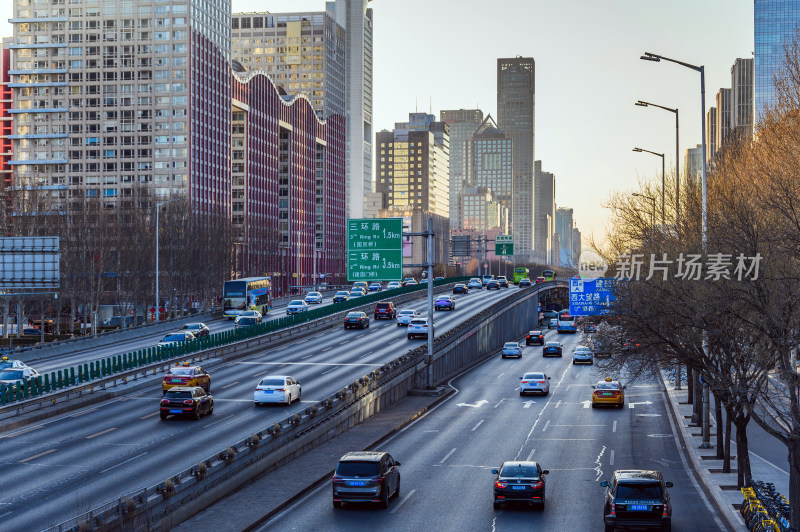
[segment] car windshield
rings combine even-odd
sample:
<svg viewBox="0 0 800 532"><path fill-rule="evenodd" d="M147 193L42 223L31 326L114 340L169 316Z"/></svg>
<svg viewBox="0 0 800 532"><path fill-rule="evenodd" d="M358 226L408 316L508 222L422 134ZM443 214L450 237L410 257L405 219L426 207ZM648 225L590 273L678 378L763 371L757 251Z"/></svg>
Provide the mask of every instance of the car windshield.
<svg viewBox="0 0 800 532"><path fill-rule="evenodd" d="M200 329L202 325L198 324L186 324L181 328L184 329L189 330Z"/></svg>
<svg viewBox="0 0 800 532"><path fill-rule="evenodd" d="M360 290L355 290L350 293L350 296L361 296L362 294Z"/></svg>
<svg viewBox="0 0 800 532"><path fill-rule="evenodd" d="M448 296L439 296L438 298L437 296L437 301L445 301L449 302L450 301L450 297Z"/></svg>
<svg viewBox="0 0 800 532"><path fill-rule="evenodd" d="M301 306L304 304L303 301L299 300L294 300L290 302L290 306L297 305L297 306Z"/></svg>
<svg viewBox="0 0 800 532"><path fill-rule="evenodd" d="M168 372L170 373L168 374L175 376L191 376L193 372L193 368L174 368Z"/></svg>
<svg viewBox="0 0 800 532"><path fill-rule="evenodd" d="M386 309L390 308L390 304L388 303L377 303L376 306L376 308L381 309Z"/></svg>
<svg viewBox="0 0 800 532"><path fill-rule="evenodd" d="M23 371L19 370L12 370L8 369L0 371L0 380L22 380L24 377Z"/></svg>
<svg viewBox="0 0 800 532"><path fill-rule="evenodd" d="M167 399L192 399L192 391L169 391L163 396Z"/></svg>
<svg viewBox="0 0 800 532"><path fill-rule="evenodd" d="M587 354L590 352L588 348L584 346L578 346L577 348L576 346L575 352L581 354Z"/></svg>
<svg viewBox="0 0 800 532"><path fill-rule="evenodd" d="M504 348L515 348L519 347L517 343L512 342L508 342L504 344Z"/></svg>
<svg viewBox="0 0 800 532"><path fill-rule="evenodd" d="M374 462L340 462L337 467L336 472L336 476L351 477L357 476L362 477L367 477L376 476L380 473L379 464Z"/></svg>
<svg viewBox="0 0 800 532"><path fill-rule="evenodd" d="M544 380L544 374L538 373L527 373L524 375L524 379L531 380Z"/></svg>
<svg viewBox="0 0 800 532"><path fill-rule="evenodd" d="M427 321L424 319L414 319L409 323L412 325L427 325Z"/></svg>
<svg viewBox="0 0 800 532"><path fill-rule="evenodd" d="M547 342L546 345L546 347L559 347L559 343L557 342Z"/></svg>
<svg viewBox="0 0 800 532"><path fill-rule="evenodd" d="M529 331L531 332L528 334L535 335L541 335L541 331L537 330L533 331Z"/></svg>
<svg viewBox="0 0 800 532"><path fill-rule="evenodd" d="M254 317L245 317L238 319L237 322L240 325L253 325L257 323L257 319Z"/></svg>
<svg viewBox="0 0 800 532"><path fill-rule="evenodd" d="M510 465L502 468L500 475L502 477L538 478L538 472L537 467L516 465Z"/></svg>
<svg viewBox="0 0 800 532"><path fill-rule="evenodd" d="M285 383L284 379L280 378L264 378L260 383L261 386L281 386L285 384Z"/></svg>
<svg viewBox="0 0 800 532"><path fill-rule="evenodd" d="M171 334L166 336L165 336L163 340L161 341L168 342L179 342L187 340L184 334Z"/></svg>
<svg viewBox="0 0 800 532"><path fill-rule="evenodd" d="M349 295L349 292L345 291L339 291L335 294L338 296L344 296Z"/></svg>
<svg viewBox="0 0 800 532"><path fill-rule="evenodd" d="M309 296L314 297L318 297L322 295L318 292L311 292L307 294L307 298Z"/></svg>
<svg viewBox="0 0 800 532"><path fill-rule="evenodd" d="M362 317L362 313L360 312L351 312L347 314L348 319L349 318L357 318Z"/></svg>
<svg viewBox="0 0 800 532"><path fill-rule="evenodd" d="M616 497L617 499L626 500L660 500L662 497L662 490L660 484L620 484L617 486Z"/></svg>
<svg viewBox="0 0 800 532"><path fill-rule="evenodd" d="M605 390L618 390L619 387L617 383L611 382L600 382L596 385L596 389Z"/></svg>

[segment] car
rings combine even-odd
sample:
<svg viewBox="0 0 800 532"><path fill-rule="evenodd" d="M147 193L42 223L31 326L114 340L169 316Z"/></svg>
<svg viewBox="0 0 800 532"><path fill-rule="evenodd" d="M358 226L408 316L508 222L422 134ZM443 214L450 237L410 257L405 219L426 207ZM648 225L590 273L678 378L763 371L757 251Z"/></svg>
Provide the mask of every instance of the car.
<svg viewBox="0 0 800 532"><path fill-rule="evenodd" d="M585 323L583 327L583 332L586 333L596 333L597 331L597 327L595 324L591 323Z"/></svg>
<svg viewBox="0 0 800 532"><path fill-rule="evenodd" d="M357 327L361 329L369 328L369 318L366 313L358 311L354 311L346 314L344 321L344 329L348 329L353 327Z"/></svg>
<svg viewBox="0 0 800 532"><path fill-rule="evenodd" d="M604 513L605 532L612 532L617 529L641 529L649 527L664 531L671 531L672 504L667 488L673 488L673 483L664 480L660 472L653 470L615 470L610 481L602 481L600 485L605 488Z"/></svg>
<svg viewBox="0 0 800 532"><path fill-rule="evenodd" d="M423 283L427 284L428 283L428 279L427 278L423 278L419 281L421 285Z"/></svg>
<svg viewBox="0 0 800 532"><path fill-rule="evenodd" d="M196 337L206 337L210 335L210 330L208 326L203 323L187 323L182 326L180 330L187 330L192 333Z"/></svg>
<svg viewBox="0 0 800 532"><path fill-rule="evenodd" d="M416 280L413 278L407 278L403 280L403 286L417 285L418 284Z"/></svg>
<svg viewBox="0 0 800 532"><path fill-rule="evenodd" d="M288 406L296 400L301 400L301 387L300 383L290 376L268 376L263 377L256 386L253 397L254 405L257 406L268 403L279 403Z"/></svg>
<svg viewBox="0 0 800 532"><path fill-rule="evenodd" d="M535 284L545 283L545 278L541 276L540 276L535 279Z"/></svg>
<svg viewBox="0 0 800 532"><path fill-rule="evenodd" d="M261 319L262 315L259 311L255 310L248 310L240 312L239 316L250 317L257 317Z"/></svg>
<svg viewBox="0 0 800 532"><path fill-rule="evenodd" d="M548 320L553 318L557 318L559 313L559 312L555 310L546 310L542 313L544 318L544 319Z"/></svg>
<svg viewBox="0 0 800 532"><path fill-rule="evenodd" d="M446 309L451 311L455 309L455 300L449 295L439 295L434 302L434 310L442 310Z"/></svg>
<svg viewBox="0 0 800 532"><path fill-rule="evenodd" d="M187 330L180 330L173 332L169 333L164 336L161 341L159 341L157 345L163 347L170 346L174 346L196 339L193 333Z"/></svg>
<svg viewBox="0 0 800 532"><path fill-rule="evenodd" d="M286 311L287 315L296 314L308 311L308 304L303 300L292 300L288 305Z"/></svg>
<svg viewBox="0 0 800 532"><path fill-rule="evenodd" d="M508 288L509 286L508 280L507 280L505 276L498 276L496 280L497 280L500 285L501 288Z"/></svg>
<svg viewBox="0 0 800 532"><path fill-rule="evenodd" d="M625 387L618 381L614 380L610 377L606 377L605 379L592 386L593 391L591 401L592 409L598 406L611 405L620 408L624 407L624 393Z"/></svg>
<svg viewBox="0 0 800 532"><path fill-rule="evenodd" d="M526 345L544 345L544 335L541 330L531 330L526 337Z"/></svg>
<svg viewBox="0 0 800 532"><path fill-rule="evenodd" d="M314 291L305 295L304 301L308 304L322 304L324 300L324 296L320 293L322 292Z"/></svg>
<svg viewBox="0 0 800 532"><path fill-rule="evenodd" d="M350 292L346 291L337 291L333 298L333 303L343 302L345 301L349 301L350 297Z"/></svg>
<svg viewBox="0 0 800 532"><path fill-rule="evenodd" d="M557 329L558 325L558 319L556 318L551 318L549 322L548 323L548 329Z"/></svg>
<svg viewBox="0 0 800 532"><path fill-rule="evenodd" d="M357 289L362 290L365 294L368 288L368 283L365 281L355 281L351 287L351 291Z"/></svg>
<svg viewBox="0 0 800 532"><path fill-rule="evenodd" d="M555 356L562 357L562 344L556 341L551 341L545 343L543 347L543 357Z"/></svg>
<svg viewBox="0 0 800 532"><path fill-rule="evenodd" d="M334 508L340 508L343 503L371 502L380 504L384 508L388 508L390 499L400 495L400 474L398 468L401 464L397 461L387 452L366 451L348 452L341 457L335 469L332 479L332 499Z"/></svg>
<svg viewBox="0 0 800 532"><path fill-rule="evenodd" d="M407 338L410 340L419 336L423 337L427 340L429 333L429 324L427 318L420 318L418 317L411 320L408 325Z"/></svg>
<svg viewBox="0 0 800 532"><path fill-rule="evenodd" d="M522 396L528 393L540 393L544 395L548 395L550 390L549 376L542 372L526 372L520 379L520 386L519 395Z"/></svg>
<svg viewBox="0 0 800 532"><path fill-rule="evenodd" d="M434 278L434 282L441 280L443 280L446 278L439 276Z"/></svg>
<svg viewBox="0 0 800 532"><path fill-rule="evenodd" d="M262 318L260 314L256 316L244 315L240 315L235 318L234 323L234 328L247 327L256 325L262 322Z"/></svg>
<svg viewBox="0 0 800 532"><path fill-rule="evenodd" d="M469 290L466 284L462 283L458 283L454 285L452 293L455 294L468 294Z"/></svg>
<svg viewBox="0 0 800 532"><path fill-rule="evenodd" d="M483 275L481 278L484 285L490 281L494 279L495 279L494 275L488 274L487 275Z"/></svg>
<svg viewBox="0 0 800 532"><path fill-rule="evenodd" d="M575 364L584 363L588 364L593 365L593 355L590 348L582 345L575 346L573 353L573 358L572 363Z"/></svg>
<svg viewBox="0 0 800 532"><path fill-rule="evenodd" d="M413 309L402 309L397 312L397 326L408 326L410 322L414 319L420 317L417 311Z"/></svg>
<svg viewBox="0 0 800 532"><path fill-rule="evenodd" d="M483 283L480 279L476 278L471 278L467 285L468 290L469 289L482 289L483 287Z"/></svg>
<svg viewBox="0 0 800 532"><path fill-rule="evenodd" d="M492 474L495 475L494 486L494 509L501 508L504 503L514 502L538 505L539 509L545 509L545 476L549 474L548 470L542 468L539 463L531 461L510 461L503 463L500 469L491 469Z"/></svg>
<svg viewBox="0 0 800 532"><path fill-rule="evenodd" d="M368 286L368 291L370 292L374 292L381 291L382 287L380 283L376 282L372 283Z"/></svg>
<svg viewBox="0 0 800 532"><path fill-rule="evenodd" d="M519 281L518 286L520 288L525 288L533 286L531 280L527 278L524 278Z"/></svg>
<svg viewBox="0 0 800 532"><path fill-rule="evenodd" d="M213 413L214 405L213 397L200 387L194 386L175 386L165 393L163 398L160 401L160 416L161 420L166 420L169 415L189 415L198 421L203 414L211 415Z"/></svg>
<svg viewBox="0 0 800 532"><path fill-rule="evenodd" d="M0 371L0 384L10 385L14 385L18 382L22 382L30 379L34 379L40 375L38 371L28 366L27 366L13 368L9 367Z"/></svg>
<svg viewBox="0 0 800 532"><path fill-rule="evenodd" d="M210 393L211 387L211 379L209 374L200 366L190 364L187 360L181 364L176 363L174 367L170 368L167 373L162 379L162 392L165 393L174 387L180 386L199 387L203 388L208 393Z"/></svg>
<svg viewBox="0 0 800 532"><path fill-rule="evenodd" d="M380 301L376 302L373 314L376 320L381 319L395 319L397 316L397 311L394 302L390 301Z"/></svg>
<svg viewBox="0 0 800 532"><path fill-rule="evenodd" d="M362 297L365 295L361 290L352 290L349 294L349 299L353 299L357 298Z"/></svg>
<svg viewBox="0 0 800 532"><path fill-rule="evenodd" d="M522 357L522 349L518 342L507 342L503 345L501 357L505 358L510 356L520 358Z"/></svg>
<svg viewBox="0 0 800 532"><path fill-rule="evenodd" d="M387 290L397 289L402 287L402 284L398 281L390 281L387 286Z"/></svg>
<svg viewBox="0 0 800 532"><path fill-rule="evenodd" d="M501 286L498 280L492 279L493 280L489 280L486 284L486 289L489 290L493 289L500 290Z"/></svg>
<svg viewBox="0 0 800 532"><path fill-rule="evenodd" d="M0 360L0 370L11 368L23 368L28 366L22 360L10 360L7 356L3 356Z"/></svg>

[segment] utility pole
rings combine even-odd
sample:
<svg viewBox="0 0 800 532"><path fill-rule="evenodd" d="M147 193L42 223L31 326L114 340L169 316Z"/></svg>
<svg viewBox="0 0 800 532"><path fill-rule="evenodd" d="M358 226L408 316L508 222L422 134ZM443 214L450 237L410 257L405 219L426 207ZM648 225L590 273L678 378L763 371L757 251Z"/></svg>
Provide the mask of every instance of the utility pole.
<svg viewBox="0 0 800 532"><path fill-rule="evenodd" d="M427 240L427 275L428 279L427 286L427 297L429 322L429 326L427 344L427 370L426 389L434 389L432 364L433 360L433 350L434 332L433 317L434 313L433 304L433 288L434 278L433 274L434 258L433 222L432 217L428 217L427 232L426 238Z"/></svg>

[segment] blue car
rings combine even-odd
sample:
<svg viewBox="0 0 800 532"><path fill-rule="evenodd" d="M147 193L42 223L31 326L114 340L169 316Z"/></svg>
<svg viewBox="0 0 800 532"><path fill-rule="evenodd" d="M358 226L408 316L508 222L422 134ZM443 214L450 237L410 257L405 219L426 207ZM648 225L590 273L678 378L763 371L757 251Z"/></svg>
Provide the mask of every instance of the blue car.
<svg viewBox="0 0 800 532"><path fill-rule="evenodd" d="M435 310L455 310L455 301L451 296L447 295L443 295L436 298L434 305Z"/></svg>

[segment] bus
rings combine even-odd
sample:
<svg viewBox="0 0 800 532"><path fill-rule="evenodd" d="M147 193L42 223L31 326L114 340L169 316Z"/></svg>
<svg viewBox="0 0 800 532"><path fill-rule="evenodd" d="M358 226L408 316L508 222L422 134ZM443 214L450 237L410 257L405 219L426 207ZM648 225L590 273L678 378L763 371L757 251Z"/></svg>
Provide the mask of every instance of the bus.
<svg viewBox="0 0 800 532"><path fill-rule="evenodd" d="M551 270L547 269L549 270L543 270L542 275L545 279L545 281L554 281L555 279L555 271Z"/></svg>
<svg viewBox="0 0 800 532"><path fill-rule="evenodd" d="M272 307L270 277L250 277L226 281L223 285L223 317L234 319L246 310L257 310L262 316L267 314Z"/></svg>
<svg viewBox="0 0 800 532"><path fill-rule="evenodd" d="M575 316L571 316L568 311L564 312L563 310L558 314L557 321L557 333L560 334L566 332L576 333L577 329L577 320Z"/></svg>
<svg viewBox="0 0 800 532"><path fill-rule="evenodd" d="M525 279L523 278L528 278L529 272L528 268L524 267L516 267L514 270L514 284L518 284L520 280Z"/></svg>

